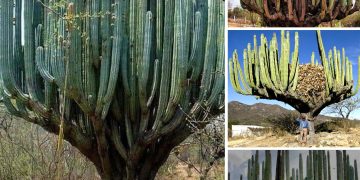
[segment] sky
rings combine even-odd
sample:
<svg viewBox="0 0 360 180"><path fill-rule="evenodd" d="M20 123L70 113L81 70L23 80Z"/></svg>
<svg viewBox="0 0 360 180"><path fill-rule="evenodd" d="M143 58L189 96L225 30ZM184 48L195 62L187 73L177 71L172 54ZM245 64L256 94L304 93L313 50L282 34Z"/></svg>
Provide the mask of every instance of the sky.
<svg viewBox="0 0 360 180"><path fill-rule="evenodd" d="M353 72L354 86L356 86L358 69L357 67L358 57L360 54L360 37L358 31L350 30L337 31L335 30L323 30L321 32L325 50L327 52L335 46L339 49L345 48L346 55L353 64ZM256 35L258 44L260 43L260 35L264 34L270 42L273 34L275 32L280 46L280 31L274 30L228 30L228 57L231 57L234 50L236 49L239 55L239 59L242 60L242 53L249 43L253 44L253 36ZM301 64L309 63L311 59L311 55L314 50L316 59L320 60L317 46L316 31L312 30L300 30L299 32L299 59ZM228 102L235 101L250 105L257 103L276 104L288 109L293 109L292 107L282 102L274 100L258 100L253 96L247 96L241 95L235 92L228 77ZM291 52L293 51L294 41L294 35L296 31L290 31L290 36ZM360 119L360 110L352 112L350 119ZM321 114L332 115L326 113L326 109L324 109Z"/></svg>
<svg viewBox="0 0 360 180"><path fill-rule="evenodd" d="M228 3L229 1L229 5L233 6L228 8L232 8L240 6L240 0L229 0Z"/></svg>
<svg viewBox="0 0 360 180"><path fill-rule="evenodd" d="M243 174L243 179L246 180L247 178L248 159L250 159L252 154L253 156L256 151L248 150L229 150L228 157L229 161L228 162L228 170L230 173L230 180L236 180L240 179L240 174ZM289 155L290 164L290 168L297 168L298 164L299 154L302 154L304 170L304 176L306 173L306 157L310 151L306 150L290 150ZM336 176L336 150L330 150L330 154L331 158L330 161L332 173L333 180ZM348 150L347 153L349 156L350 164L353 165L354 159L358 159L356 160L359 161L360 151L356 150ZM272 170L273 180L275 179L274 175L275 177L277 150L271 151L272 163ZM265 151L261 150L259 152L259 162L262 162L265 158ZM358 165L359 167L359 162Z"/></svg>

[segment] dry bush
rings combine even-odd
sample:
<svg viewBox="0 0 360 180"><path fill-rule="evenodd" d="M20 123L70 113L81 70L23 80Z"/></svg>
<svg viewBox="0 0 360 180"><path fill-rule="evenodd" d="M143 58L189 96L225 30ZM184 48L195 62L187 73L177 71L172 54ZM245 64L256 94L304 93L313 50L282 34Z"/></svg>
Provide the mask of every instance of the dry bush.
<svg viewBox="0 0 360 180"><path fill-rule="evenodd" d="M274 117L266 119L267 122L270 123L271 126L274 133L280 135L286 135L283 133L289 133L294 134L296 133L298 129L298 124L297 126L296 119L298 118L298 114L296 113L286 113L288 114L284 114L278 117Z"/></svg>
<svg viewBox="0 0 360 180"><path fill-rule="evenodd" d="M360 122L355 120L351 120L342 118L336 118L335 120L324 122L317 125L316 126L316 132L327 132L342 131L349 131L351 127L352 128L355 128L360 126Z"/></svg>

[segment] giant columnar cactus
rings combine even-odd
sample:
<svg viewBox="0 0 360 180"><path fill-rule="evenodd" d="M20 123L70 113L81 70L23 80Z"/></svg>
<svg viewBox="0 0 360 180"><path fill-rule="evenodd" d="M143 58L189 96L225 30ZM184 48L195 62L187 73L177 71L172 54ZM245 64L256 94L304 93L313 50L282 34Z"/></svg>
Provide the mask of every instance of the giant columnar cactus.
<svg viewBox="0 0 360 180"><path fill-rule="evenodd" d="M32 0L3 0L0 4L0 53L1 87L0 91L7 109L13 114L38 125L50 132L58 134L63 129L64 139L68 141L93 162L103 179L153 179L159 168L166 160L172 148L176 146L192 133L191 127L203 128L211 118L223 112L224 82L224 0L155 0L151 1L141 0L110 0L106 1L92 0L46 0L42 1ZM24 44L21 43L21 34L24 34Z"/></svg>
<svg viewBox="0 0 360 180"><path fill-rule="evenodd" d="M318 179L331 180L331 176L325 176L331 174L331 166L330 161L331 157L329 151L319 150L310 150L306 158L306 167L303 167L302 154L299 154L299 160L298 167L292 167L290 170L290 166L286 164L286 162L281 160L290 152L287 150L277 150L276 167L276 173L274 177L270 175L272 170L271 168L272 160L270 155L271 153L268 149L265 152L265 159L262 163L262 176L261 180L267 180L271 179L280 180L314 180ZM333 168L337 173L337 179L351 179L358 180L357 163L356 158L353 165L350 164L349 156L346 151L342 151L336 150L336 162L337 168ZM249 162L248 171L248 179L251 180L256 179L252 173L256 168L256 164L250 164L251 160L255 156L253 156L247 161ZM289 169L290 174L289 176L285 176L285 169ZM303 168L306 168L306 174L303 174ZM328 163L322 163L327 161ZM265 164L269 164L269 167ZM259 174L255 174L256 177ZM266 168L269 168L267 171ZM345 159L342 158L345 157Z"/></svg>
<svg viewBox="0 0 360 180"><path fill-rule="evenodd" d="M303 179L303 163L302 154L299 154L299 179L303 180L301 179Z"/></svg>
<svg viewBox="0 0 360 180"><path fill-rule="evenodd" d="M360 10L360 0L356 0L353 5L353 0L240 0L241 5L243 8L256 13L262 16L265 23L269 26L316 26L323 22L327 22L333 20L337 20L342 19L347 16L353 13Z"/></svg>
<svg viewBox="0 0 360 180"><path fill-rule="evenodd" d="M335 48L329 51L328 56L326 56L324 45L323 45L320 31L317 31L318 46L322 64L315 63L313 53L311 64L300 65L298 56L299 52L299 38L297 32L295 34L294 51L290 54L290 36L288 32L281 31L281 52L278 48L277 38L275 34L269 43L264 35L261 35L260 47L258 46L256 36L254 36L254 47L252 48L250 44L243 52L243 69L238 59L238 52L235 50L232 57L229 62L229 70L231 83L236 92L245 95L253 95L263 99L275 99L289 104L301 113L308 113L310 119L315 117L320 113L322 109L329 105L343 100L352 96L358 92L359 85L353 90L352 64L345 54L345 49L342 50L342 54Z"/></svg>

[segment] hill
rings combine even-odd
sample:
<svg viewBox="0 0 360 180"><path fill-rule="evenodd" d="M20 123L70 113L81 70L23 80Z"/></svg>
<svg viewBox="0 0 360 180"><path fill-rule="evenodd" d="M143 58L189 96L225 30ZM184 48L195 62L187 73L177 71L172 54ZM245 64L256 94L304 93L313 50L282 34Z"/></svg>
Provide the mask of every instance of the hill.
<svg viewBox="0 0 360 180"><path fill-rule="evenodd" d="M228 103L228 119L229 124L248 125L256 125L265 126L268 124L265 120L269 118L279 117L280 116L285 114L292 113L297 112L295 111L286 109L278 105L274 105L261 103L257 103L252 105L247 105L236 101L232 101ZM330 117L321 115L317 117L317 123L319 123L333 118L334 117Z"/></svg>

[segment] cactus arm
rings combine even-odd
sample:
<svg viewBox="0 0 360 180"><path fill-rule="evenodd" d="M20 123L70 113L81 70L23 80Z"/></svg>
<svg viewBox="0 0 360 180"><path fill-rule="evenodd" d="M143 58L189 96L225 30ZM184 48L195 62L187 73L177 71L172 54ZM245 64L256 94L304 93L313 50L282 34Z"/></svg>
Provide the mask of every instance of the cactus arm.
<svg viewBox="0 0 360 180"><path fill-rule="evenodd" d="M110 73L111 57L111 47L110 26L110 13L109 15L111 5L109 1L102 1L102 2L101 6L102 10L105 14L101 22L101 32L100 30L102 41L102 54L100 72L100 81L97 98L97 103L95 111L96 114L100 114L102 110L103 104L105 102L104 100L109 82ZM117 60L113 61L114 62Z"/></svg>
<svg viewBox="0 0 360 180"><path fill-rule="evenodd" d="M164 14L164 10L163 5L164 7L164 1L162 0L156 0L156 58L161 60L162 58L163 40L163 32L164 34L163 26Z"/></svg>
<svg viewBox="0 0 360 180"><path fill-rule="evenodd" d="M332 82L333 84L332 79L330 73L328 62L326 57L324 48L321 35L320 30L317 30L317 35L318 47L321 58L321 59L324 69L327 85L328 86L327 89L331 90L333 87Z"/></svg>
<svg viewBox="0 0 360 180"><path fill-rule="evenodd" d="M266 74L267 68L265 63L266 59L265 50L265 45L263 39L263 34L261 37L261 44L259 48L259 58L260 70L260 80L263 87L266 87L271 88L270 82L269 82ZM241 76L241 71L240 74Z"/></svg>
<svg viewBox="0 0 360 180"><path fill-rule="evenodd" d="M287 89L288 81L288 67L289 59L288 52L290 48L288 42L287 38L285 37L285 33L283 30L281 33L281 52L280 67L281 83L281 87L282 91L285 91Z"/></svg>
<svg viewBox="0 0 360 180"><path fill-rule="evenodd" d="M225 81L224 69L225 61L216 61L216 67L215 72L214 85L210 96L206 102L207 106L211 106L211 104L214 104L217 98L217 94L221 93L224 89L223 89ZM223 58L225 54L224 33L225 29L221 27L225 27L225 20L224 13L221 13L224 8L224 3L220 3L219 13L218 18L219 26L218 24L217 35L217 40L216 44L218 44L217 49L217 59L222 59L222 56Z"/></svg>
<svg viewBox="0 0 360 180"><path fill-rule="evenodd" d="M49 72L46 68L45 65L44 53L44 49L42 47L38 47L36 50L35 55L35 60L37 68L39 71L41 75L46 81L50 83L54 83L55 79Z"/></svg>
<svg viewBox="0 0 360 180"><path fill-rule="evenodd" d="M94 53L96 53L97 52L92 52L92 43L94 42L91 42L92 38L92 25L91 23L95 17L93 17L87 16L85 20L84 28L85 34L82 39L84 43L84 52L83 54L84 62L83 66L84 70L84 85L85 95L88 102L90 106L94 106L96 103L96 82L95 78L94 59ZM85 8L88 13L93 16L92 13L92 3L94 2L89 2L91 3L86 3L86 7ZM56 60L59 61L59 59Z"/></svg>
<svg viewBox="0 0 360 180"><path fill-rule="evenodd" d="M22 4L22 0L15 0L15 29L14 33L15 43L14 51L15 64L16 64L15 68L16 73L14 77L15 77L15 81L16 83L23 92L24 90L25 87L23 86L21 78L23 77L24 68L23 55L23 47L21 43L21 31L23 27L22 26L21 22Z"/></svg>
<svg viewBox="0 0 360 180"><path fill-rule="evenodd" d="M293 82L292 87L292 91L294 92L296 90L298 82L299 67L298 65L296 68L296 70Z"/></svg>
<svg viewBox="0 0 360 180"><path fill-rule="evenodd" d="M341 69L341 56L340 58L341 54L339 50L338 51L337 55L336 70L337 70L336 75L336 81L337 87L342 87L343 85L341 83L342 72Z"/></svg>
<svg viewBox="0 0 360 180"><path fill-rule="evenodd" d="M238 68L237 63L234 59L230 59L229 64L229 70L231 83L233 86L236 92L240 93L245 95L250 94L247 90L247 89L242 87L239 80L239 76L241 80L241 76L242 78L240 70Z"/></svg>
<svg viewBox="0 0 360 180"><path fill-rule="evenodd" d="M311 59L311 65L315 65L315 54L316 53L312 52Z"/></svg>
<svg viewBox="0 0 360 180"><path fill-rule="evenodd" d="M173 40L174 26L173 27L174 21L174 1L168 0L169 1L165 1L165 5L164 32L164 36L163 53L161 65L161 78L159 92L159 104L154 124L152 128L153 130L158 128L161 124L162 123L160 119L162 118L168 102L169 94L168 92L170 88L169 87L171 72L171 59L172 55L171 42Z"/></svg>
<svg viewBox="0 0 360 180"><path fill-rule="evenodd" d="M121 31L123 27L122 21L120 17L121 17L121 6L117 0L116 2L115 13L116 15L115 26L114 28L115 30L113 38L112 53L111 58L110 71L107 90L102 101L105 104L102 110L102 114L103 120L106 116L111 103L111 99L113 98L119 75L120 64L121 58L121 47L120 49L122 37L121 36Z"/></svg>
<svg viewBox="0 0 360 180"><path fill-rule="evenodd" d="M74 89L77 93L81 94L83 92L82 73L82 66L81 49L82 45L81 38L81 19L77 16L82 12L83 8L82 2L79 2L82 0L74 0L73 7L69 7L68 10L70 20L73 24L71 28L70 26L70 34L71 32L70 39L71 43L69 48L69 75L71 82L75 82L69 86L70 89Z"/></svg>
<svg viewBox="0 0 360 180"><path fill-rule="evenodd" d="M145 31L143 52L143 56L142 60L139 65L140 68L138 74L139 72L139 92L140 106L143 112L147 111L147 107L146 103L147 99L147 85L149 77L150 61L151 37L152 31L152 15L150 11L148 11L146 16Z"/></svg>
<svg viewBox="0 0 360 180"><path fill-rule="evenodd" d="M201 70L201 66L202 60L198 59L199 57L200 50L199 46L201 38L201 33L203 29L202 26L202 17L201 12L197 11L195 14L195 27L194 29L192 41L193 41L191 50L192 49L190 57L189 64L192 68L192 74L190 79L193 81L199 77Z"/></svg>
<svg viewBox="0 0 360 180"><path fill-rule="evenodd" d="M13 20L12 16L13 12L13 6L12 1L5 1L0 3L1 19L0 40L2 42L7 42L5 43L1 43L0 48L0 62L1 74L3 81L4 89L8 90L11 95L16 97L23 102L28 100L28 96L22 92L16 84L13 73L12 73L15 69L15 63L16 59L14 59L13 52L14 52L13 48L8 45L13 43L13 27L12 29Z"/></svg>
<svg viewBox="0 0 360 180"><path fill-rule="evenodd" d="M154 99L156 93L158 89L160 76L159 78L160 72L160 63L158 59L156 59L155 62L154 69L154 73L151 91L150 95L147 101L147 107L150 107Z"/></svg>
<svg viewBox="0 0 360 180"><path fill-rule="evenodd" d="M186 60L184 39L185 37L184 31L185 25L184 27L185 20L183 17L185 14L184 1L175 1L175 22L174 24L175 28L174 35L174 39L172 71L172 80L170 84L171 87L170 90L169 102L168 103L163 121L165 123L169 121L170 117L175 111L184 93L185 85L184 85L186 77L185 75L187 70L187 60ZM203 77L207 77L209 79L211 76L210 72L213 68L211 62L208 65L207 61L211 59L209 57L211 53L207 51L205 54L205 59L204 64L207 64L207 66L204 71ZM208 84L205 85L205 78L203 78L201 82L203 88L200 92L200 99L202 99L207 91ZM209 31L212 32L213 28L212 24L209 24ZM209 17L210 19L215 16L211 12L212 16ZM207 49L210 48L207 44ZM212 9L212 7L209 8ZM209 41L206 42L209 43Z"/></svg>
<svg viewBox="0 0 360 180"><path fill-rule="evenodd" d="M334 61L335 63L337 56L336 57L336 52L335 50L334 56L333 58L332 50L329 50L328 56L329 64L329 71L331 75L331 78L334 78L335 72L334 63L335 65Z"/></svg>
<svg viewBox="0 0 360 180"><path fill-rule="evenodd" d="M146 15L145 29L143 53L143 58L139 65L140 65L139 80L138 79L139 85L139 94L140 106L142 113L142 119L140 123L140 132L144 131L146 128L148 124L149 113L147 103L148 99L147 94L147 86L149 73L150 65L150 56L152 33L152 14L149 10Z"/></svg>
<svg viewBox="0 0 360 180"><path fill-rule="evenodd" d="M355 95L358 93L360 84L360 73L358 73L358 75L357 80L357 84L355 89L352 94ZM358 57L358 72L360 71L360 57Z"/></svg>
<svg viewBox="0 0 360 180"><path fill-rule="evenodd" d="M95 67L98 67L100 62L100 58L99 51L100 47L99 46L99 31L100 19L99 21L100 13L100 5L101 1L95 0L91 0L90 13L93 17L90 20L90 24L91 28L90 32L91 54L93 61L92 63L94 63Z"/></svg>
<svg viewBox="0 0 360 180"><path fill-rule="evenodd" d="M251 88L255 88L256 87L255 83L254 68L253 70L254 62L254 55L252 50L251 52L251 48L252 47L248 46L247 52L248 56L247 54L248 60L247 59L248 63L249 85Z"/></svg>
<svg viewBox="0 0 360 180"><path fill-rule="evenodd" d="M299 63L298 62L298 56L299 40L298 34L299 33L295 32L295 40L294 51L292 57L292 62L291 66L290 75L289 82L292 82L295 76L295 72L297 67Z"/></svg>

